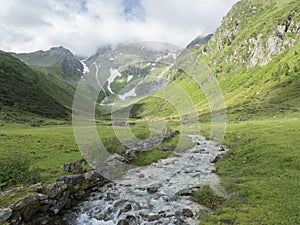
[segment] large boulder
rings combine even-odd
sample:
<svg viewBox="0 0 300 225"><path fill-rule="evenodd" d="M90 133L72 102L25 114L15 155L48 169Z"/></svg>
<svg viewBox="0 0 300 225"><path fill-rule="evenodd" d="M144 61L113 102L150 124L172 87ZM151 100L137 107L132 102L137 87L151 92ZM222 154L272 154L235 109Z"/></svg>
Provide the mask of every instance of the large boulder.
<svg viewBox="0 0 300 225"><path fill-rule="evenodd" d="M57 182L56 182L52 184L50 184L42 188L42 193L46 195L51 199L54 199L56 197L68 188L68 186L65 182L61 181Z"/></svg>
<svg viewBox="0 0 300 225"><path fill-rule="evenodd" d="M13 207L13 211L19 211L22 217L22 218L25 222L29 222L34 215L38 212L42 201L43 201L49 198L48 197L47 195L39 194L32 194L34 195L27 196L23 198Z"/></svg>
<svg viewBox="0 0 300 225"><path fill-rule="evenodd" d="M60 211L66 204L69 199L70 191L64 191L57 201L56 205L55 203L52 207L50 207L49 211L53 214L58 214Z"/></svg>

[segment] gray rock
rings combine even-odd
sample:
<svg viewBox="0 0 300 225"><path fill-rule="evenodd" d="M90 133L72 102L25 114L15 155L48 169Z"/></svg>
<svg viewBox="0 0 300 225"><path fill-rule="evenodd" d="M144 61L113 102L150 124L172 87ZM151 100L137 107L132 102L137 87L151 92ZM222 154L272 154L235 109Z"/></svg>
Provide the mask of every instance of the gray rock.
<svg viewBox="0 0 300 225"><path fill-rule="evenodd" d="M124 208L124 212L127 212L132 210L132 205L131 204L127 204Z"/></svg>
<svg viewBox="0 0 300 225"><path fill-rule="evenodd" d="M60 211L66 204L69 198L70 192L68 191L64 191L66 192L63 192L61 197L58 200L57 198L57 203L48 210L54 214L58 214Z"/></svg>
<svg viewBox="0 0 300 225"><path fill-rule="evenodd" d="M41 215L40 215L36 217L30 221L30 225L45 225L49 224L50 216L46 214L47 215L43 214Z"/></svg>
<svg viewBox="0 0 300 225"><path fill-rule="evenodd" d="M106 161L107 163L112 162L116 160L120 161L121 162L127 162L127 160L122 156L118 154L115 153L111 155Z"/></svg>
<svg viewBox="0 0 300 225"><path fill-rule="evenodd" d="M221 155L217 155L214 159L209 162L214 163L215 163L221 159Z"/></svg>
<svg viewBox="0 0 300 225"><path fill-rule="evenodd" d="M61 181L59 182L58 182L48 185L45 187L43 189L42 193L46 194L51 199L55 198L57 196L67 189L68 187L69 186L62 181Z"/></svg>
<svg viewBox="0 0 300 225"><path fill-rule="evenodd" d="M170 130L169 137L171 138L181 133L177 130L172 130L171 132Z"/></svg>
<svg viewBox="0 0 300 225"><path fill-rule="evenodd" d="M158 187L149 187L146 189L149 194L152 194L157 192L158 191Z"/></svg>
<svg viewBox="0 0 300 225"><path fill-rule="evenodd" d="M25 204L27 205L22 209L21 213L22 217L23 218L25 222L29 222L36 213L38 212L40 205L38 201L34 201L29 204Z"/></svg>
<svg viewBox="0 0 300 225"><path fill-rule="evenodd" d="M65 163L63 167L65 171L69 172L78 173L82 173L83 171L83 169L81 165L78 161L72 161L74 162L66 163Z"/></svg>
<svg viewBox="0 0 300 225"><path fill-rule="evenodd" d="M0 208L0 222L6 222L12 215L12 210L9 208Z"/></svg>
<svg viewBox="0 0 300 225"><path fill-rule="evenodd" d="M142 173L141 173L137 176L140 178L144 178L146 176Z"/></svg>
<svg viewBox="0 0 300 225"><path fill-rule="evenodd" d="M176 193L175 195L180 196L191 196L195 193L200 190L200 186L196 186L191 188L185 189L184 189Z"/></svg>
<svg viewBox="0 0 300 225"><path fill-rule="evenodd" d="M193 212L189 209L183 209L182 211L182 215L186 217L193 217L194 216Z"/></svg>
<svg viewBox="0 0 300 225"><path fill-rule="evenodd" d="M81 174L77 174L75 175L70 175L62 176L57 179L58 183L59 181L63 181L66 184L70 186L81 185L82 185L82 184L84 180L84 176Z"/></svg>
<svg viewBox="0 0 300 225"><path fill-rule="evenodd" d="M93 165L91 170L94 170L98 175L99 176L103 178L103 177L109 179L111 177L110 170L108 165L102 162L98 163Z"/></svg>
<svg viewBox="0 0 300 225"><path fill-rule="evenodd" d="M205 149L197 149L193 151L193 153L198 154L205 152Z"/></svg>
<svg viewBox="0 0 300 225"><path fill-rule="evenodd" d="M104 220L105 218L105 213L100 213L102 214L98 214L95 218L98 220Z"/></svg>
<svg viewBox="0 0 300 225"><path fill-rule="evenodd" d="M14 206L13 211L20 211L26 207L30 207L29 206L36 203L37 202L38 204L42 201L46 200L48 197L47 195L41 194L35 194L33 195L27 196L23 198Z"/></svg>
<svg viewBox="0 0 300 225"><path fill-rule="evenodd" d="M223 152L227 150L225 149L224 146L221 145L219 149L220 152Z"/></svg>
<svg viewBox="0 0 300 225"><path fill-rule="evenodd" d="M130 225L128 221L124 219L120 220L117 224L118 225Z"/></svg>
<svg viewBox="0 0 300 225"><path fill-rule="evenodd" d="M149 222L159 220L160 219L160 215L155 214L151 213L149 213L148 218L148 220Z"/></svg>

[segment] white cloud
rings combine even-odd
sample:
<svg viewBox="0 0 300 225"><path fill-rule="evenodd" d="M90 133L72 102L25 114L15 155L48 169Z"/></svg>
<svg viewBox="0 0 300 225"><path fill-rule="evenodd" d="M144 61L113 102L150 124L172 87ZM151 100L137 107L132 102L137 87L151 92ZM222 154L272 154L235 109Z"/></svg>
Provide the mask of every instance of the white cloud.
<svg viewBox="0 0 300 225"><path fill-rule="evenodd" d="M89 55L93 54L98 47L108 44L137 41L162 41L183 46L187 45L191 40L200 34L205 34L212 33L220 23L222 18L231 7L238 0L213 0L209 1L203 0L131 0L138 4L137 8L124 12L124 8L130 0L43 0L39 1L33 0L16 0L4 1L0 0L0 7L0 49L5 51L26 52L39 50L61 45L67 47L77 54ZM126 15L126 13L132 13L132 15ZM130 7L135 6L132 3Z"/></svg>

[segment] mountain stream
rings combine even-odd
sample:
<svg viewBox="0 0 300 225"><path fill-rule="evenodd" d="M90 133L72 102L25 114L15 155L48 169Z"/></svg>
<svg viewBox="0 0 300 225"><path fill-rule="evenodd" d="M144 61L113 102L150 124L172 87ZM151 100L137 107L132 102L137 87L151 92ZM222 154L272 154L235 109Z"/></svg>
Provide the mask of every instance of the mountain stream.
<svg viewBox="0 0 300 225"><path fill-rule="evenodd" d="M131 224L152 225L161 224L165 225L180 224L198 225L201 210L209 211L209 209L194 202L192 198L194 192L198 190L202 185L208 184L214 189L220 187L218 175L212 172L215 168L212 162L220 153L220 145L203 137L194 135L196 136L191 136L193 141L198 143L195 147L180 153L176 153L168 158L159 160L158 162L145 167L134 168L128 171L119 179L107 184L97 192L92 194L87 201L83 202L77 212L73 223L79 225L122 225Z"/></svg>

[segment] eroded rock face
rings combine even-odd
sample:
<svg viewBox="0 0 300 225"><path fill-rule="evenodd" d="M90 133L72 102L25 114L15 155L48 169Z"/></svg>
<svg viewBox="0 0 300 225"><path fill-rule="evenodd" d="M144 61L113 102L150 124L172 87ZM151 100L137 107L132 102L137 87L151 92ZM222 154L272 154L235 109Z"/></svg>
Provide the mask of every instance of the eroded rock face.
<svg viewBox="0 0 300 225"><path fill-rule="evenodd" d="M256 66L262 67L266 65L277 55L284 51L284 50L294 46L300 36L299 27L300 20L296 17L297 11L292 9L287 16L270 20L263 21L257 21L257 25L264 22L266 30L250 30L245 33L245 26L242 24L248 23L252 21L257 20L257 16L266 13L263 8L253 1L241 1L237 3L224 18L221 25L214 34L206 46L201 47L201 55L213 54L218 52L227 48L231 50L225 52L228 54L219 54L215 57L212 57L209 64L216 65L223 63L233 63L244 66L247 68L252 68ZM286 10L290 10L287 6Z"/></svg>

